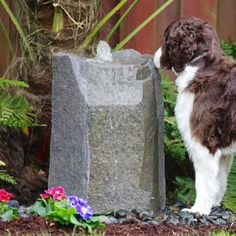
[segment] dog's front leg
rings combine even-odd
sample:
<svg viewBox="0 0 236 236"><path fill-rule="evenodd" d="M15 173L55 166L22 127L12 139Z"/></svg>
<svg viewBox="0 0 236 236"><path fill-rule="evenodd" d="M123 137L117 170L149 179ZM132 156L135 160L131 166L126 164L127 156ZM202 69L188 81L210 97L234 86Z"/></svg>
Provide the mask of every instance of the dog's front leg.
<svg viewBox="0 0 236 236"><path fill-rule="evenodd" d="M194 150L192 154L192 158L194 163L195 173L195 178L196 198L195 203L192 208L188 209L183 209L192 212L200 212L198 213L203 214L210 215L211 209L216 203L219 198L220 190L221 185L219 177L220 163L221 152L219 151L214 155L210 154L206 148L202 146L200 148L198 145L198 149Z"/></svg>

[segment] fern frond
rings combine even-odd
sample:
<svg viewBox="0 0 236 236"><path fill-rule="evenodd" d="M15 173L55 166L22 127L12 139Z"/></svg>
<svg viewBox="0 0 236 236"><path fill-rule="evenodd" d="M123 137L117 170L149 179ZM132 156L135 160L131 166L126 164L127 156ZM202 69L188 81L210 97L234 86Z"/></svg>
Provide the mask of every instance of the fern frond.
<svg viewBox="0 0 236 236"><path fill-rule="evenodd" d="M25 83L21 81L14 80L10 80L2 77L0 77L0 87L2 88L2 92L0 89L0 125L12 127L26 127L34 125L34 121L35 115L33 114L33 110L24 96L20 95L16 93L10 93L12 92L6 88L11 87L15 87L28 88L29 86Z"/></svg>
<svg viewBox="0 0 236 236"><path fill-rule="evenodd" d="M0 86L2 89L6 89L8 87L13 87L11 86L17 87L28 88L29 86L29 85L21 81L13 80L5 79L4 77L0 77Z"/></svg>
<svg viewBox="0 0 236 236"><path fill-rule="evenodd" d="M12 127L28 127L36 124L34 124L35 115L33 114L33 110L24 96L14 94L12 95L8 93L4 92L0 95L0 125Z"/></svg>
<svg viewBox="0 0 236 236"><path fill-rule="evenodd" d="M180 176L177 176L175 182L175 183L177 186L177 199L183 202L189 202L193 203L196 195L195 188L194 180L192 180L192 179Z"/></svg>
<svg viewBox="0 0 236 236"><path fill-rule="evenodd" d="M6 170L0 170L0 180L3 181L13 184L16 184L16 181L13 176L9 175Z"/></svg>

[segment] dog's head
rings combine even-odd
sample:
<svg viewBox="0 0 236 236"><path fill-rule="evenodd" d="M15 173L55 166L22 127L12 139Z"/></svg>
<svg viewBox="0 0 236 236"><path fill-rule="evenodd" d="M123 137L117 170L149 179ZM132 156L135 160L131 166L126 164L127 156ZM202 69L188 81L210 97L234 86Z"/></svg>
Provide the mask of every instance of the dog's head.
<svg viewBox="0 0 236 236"><path fill-rule="evenodd" d="M182 18L168 26L164 33L164 43L161 48L159 48L154 57L154 62L157 68L174 69L175 72L179 73L184 70L184 69L187 64L191 64L195 58L200 57L202 55L206 55L210 58L212 52L220 51L219 43L215 32L213 28L206 22L200 19L193 17L189 18Z"/></svg>

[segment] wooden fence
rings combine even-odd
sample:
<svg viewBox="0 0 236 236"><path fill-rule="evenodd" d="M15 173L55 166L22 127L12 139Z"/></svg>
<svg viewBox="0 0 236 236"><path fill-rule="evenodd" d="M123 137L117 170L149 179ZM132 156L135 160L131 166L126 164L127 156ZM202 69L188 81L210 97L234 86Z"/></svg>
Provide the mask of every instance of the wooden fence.
<svg viewBox="0 0 236 236"><path fill-rule="evenodd" d="M153 54L157 48L161 45L163 31L171 22L182 16L194 16L199 17L209 22L216 28L220 38L226 40L236 40L236 0L175 0L169 7L150 23L129 42L125 46L125 48L133 48L143 53L148 53ZM165 2L165 0L140 0L139 2L125 20L121 27L112 38L110 44L114 46L153 12ZM8 63L9 55L9 51L2 27L0 27L0 51L1 55L0 66L0 76L3 74ZM17 49L17 41L16 32L8 17L0 5L0 17L6 28L10 34L10 38ZM101 38L103 38L119 18L120 16L125 10L125 8L118 13L106 24L101 33ZM113 8L120 0L103 0L103 14L105 14ZM7 0L7 1L14 12L15 4L15 0ZM134 0L129 0L126 9L133 1Z"/></svg>
<svg viewBox="0 0 236 236"><path fill-rule="evenodd" d="M174 0L170 6L140 32L138 35L125 45L125 48L133 48L143 53L149 53L153 54L156 49L161 45L163 32L166 27L173 21L181 17L191 16L195 16L207 21L215 27L220 38L228 41L232 40L236 40L236 0ZM122 39L146 18L166 1L164 0L140 0L140 1L126 19L124 23L121 27L118 35L115 35L110 43L114 46L121 39ZM105 0L103 8L106 13L120 1L117 0ZM120 16L117 14L104 29L102 36L107 33L116 19ZM134 0L129 0L129 6ZM123 9L121 13L125 10Z"/></svg>

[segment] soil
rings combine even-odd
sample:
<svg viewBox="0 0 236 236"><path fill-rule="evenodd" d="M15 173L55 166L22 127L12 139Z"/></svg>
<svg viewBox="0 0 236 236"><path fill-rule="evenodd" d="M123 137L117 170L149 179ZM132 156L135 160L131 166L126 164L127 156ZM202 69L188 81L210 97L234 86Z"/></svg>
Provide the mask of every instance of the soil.
<svg viewBox="0 0 236 236"><path fill-rule="evenodd" d="M161 225L147 224L138 222L134 222L124 223L110 224L106 225L104 231L98 232L102 235L111 236L115 235L124 236L136 236L143 235L154 236L175 235L196 235L204 236L209 235L209 232L215 231L219 231L223 228L215 225L193 227L188 225L184 225L160 224ZM48 233L48 235L55 235L59 236L71 234L73 231L73 227L60 225L54 222L35 216L28 218L21 218L15 221L5 222L0 222L0 235L8 235L8 234L21 236L22 235L39 235L39 233ZM236 225L224 228L226 230L236 235ZM76 235L83 235L86 233L81 229L76 229Z"/></svg>

